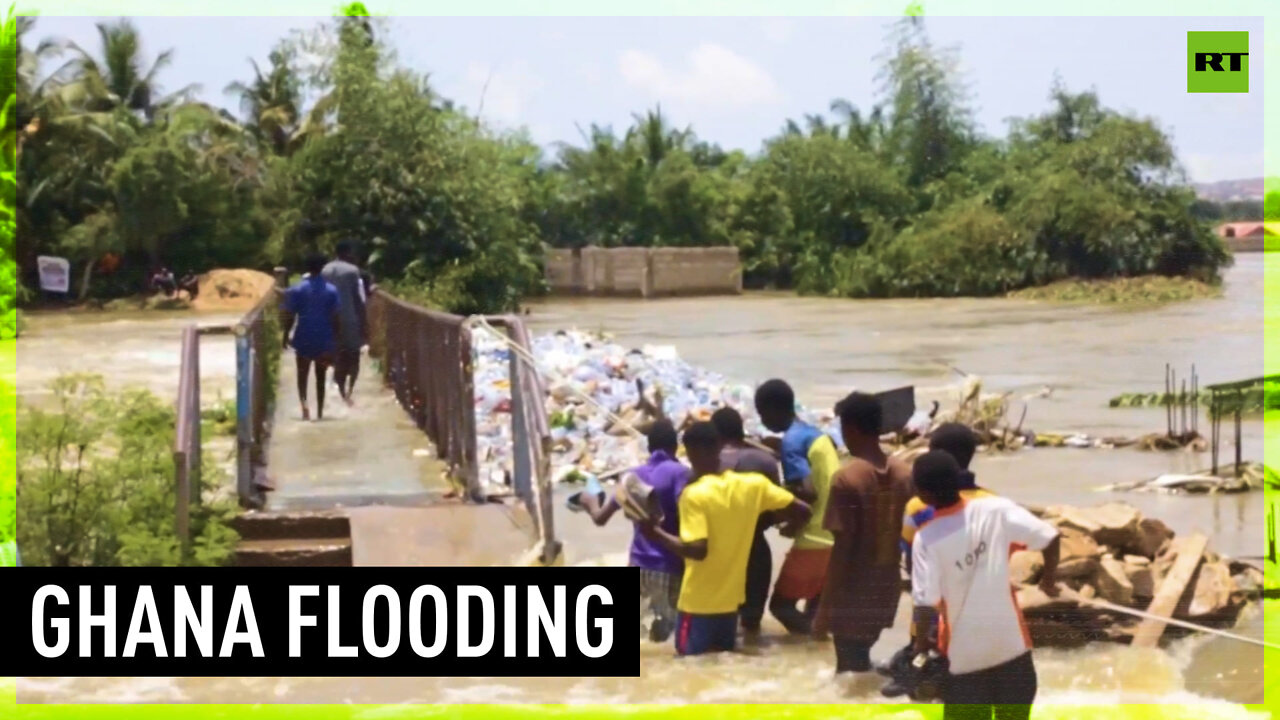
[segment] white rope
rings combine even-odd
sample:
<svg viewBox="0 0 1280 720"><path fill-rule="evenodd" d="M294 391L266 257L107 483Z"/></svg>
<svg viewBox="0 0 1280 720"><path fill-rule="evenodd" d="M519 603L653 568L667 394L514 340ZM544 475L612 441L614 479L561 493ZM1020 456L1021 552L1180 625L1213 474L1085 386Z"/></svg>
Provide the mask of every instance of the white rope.
<svg viewBox="0 0 1280 720"><path fill-rule="evenodd" d="M1064 588L1063 594L1079 603L1092 605L1096 607L1137 617L1214 635L1271 649L1280 650L1280 645L1189 622L1177 620L1134 609L1121 606L1096 598L1085 598L1074 592Z"/></svg>

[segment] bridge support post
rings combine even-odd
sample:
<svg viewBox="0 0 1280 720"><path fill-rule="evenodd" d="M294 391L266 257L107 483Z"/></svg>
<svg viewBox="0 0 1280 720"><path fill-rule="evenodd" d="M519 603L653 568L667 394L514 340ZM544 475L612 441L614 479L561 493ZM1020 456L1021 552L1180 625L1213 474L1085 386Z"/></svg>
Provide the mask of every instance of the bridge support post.
<svg viewBox="0 0 1280 720"><path fill-rule="evenodd" d="M252 500L252 476L251 453L253 441L252 413L253 351L248 334L243 326L237 326L235 346L236 350L236 420L237 454L236 487L241 507L250 507Z"/></svg>
<svg viewBox="0 0 1280 720"><path fill-rule="evenodd" d="M517 354L509 351L509 365L511 408L513 451L513 489L516 494L525 504L531 515L536 518L538 514L534 504L532 481L532 471L533 450L525 415L524 391L521 381L521 360Z"/></svg>

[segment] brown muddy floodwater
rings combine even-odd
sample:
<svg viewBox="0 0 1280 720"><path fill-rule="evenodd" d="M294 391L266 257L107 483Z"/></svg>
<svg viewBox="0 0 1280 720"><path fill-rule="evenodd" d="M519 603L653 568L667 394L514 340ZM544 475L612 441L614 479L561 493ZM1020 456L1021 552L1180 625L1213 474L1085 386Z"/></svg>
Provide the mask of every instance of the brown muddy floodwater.
<svg viewBox="0 0 1280 720"><path fill-rule="evenodd" d="M1163 410L1106 408L1109 397L1125 392L1161 390L1166 362L1184 375L1194 362L1204 385L1263 374L1263 255L1241 255L1227 273L1225 297L1154 308L1079 307L1008 300L847 301L762 293L733 298L642 300L557 299L533 305L530 320L535 332L574 327L611 332L622 344L674 344L683 358L748 384L776 376L790 380L804 405L827 407L852 388L879 390L914 383L922 397L954 392L956 378L947 365L981 376L986 390L1028 395L1051 387L1050 397L1027 400L1026 427L1042 431L1078 431L1096 435L1135 435L1164 430ZM465 702L596 703L773 702L881 702L878 680L834 680L831 645L791 641L767 620L761 644L732 655L676 660L670 646L642 642L642 676L637 679L331 679L307 678L21 679L20 701L461 703ZM1178 532L1205 531L1216 551L1235 556L1259 556L1264 546L1262 493L1208 497L1098 493L1097 486L1206 468L1209 455L1146 453L1134 450L1039 449L975 460L979 480L999 493L1030 504L1093 504L1118 498L1165 522ZM1225 639L1189 638L1157 651L1101 644L1071 651L1037 650L1041 703L1204 703L1204 715L1233 716L1244 712L1220 704L1262 701L1262 650ZM32 316L28 335L19 341L19 391L34 398L46 380L64 369L95 369L122 383L143 384L165 393L175 389L179 317ZM585 516L564 514L556 517L570 563L623 563L630 530L622 521L597 530ZM202 355L206 395L231 393L234 370L229 338L211 338ZM903 604L896 627L883 635L872 656L885 659L906 640L907 606ZM1244 459L1262 460L1262 421L1245 421ZM1259 638L1263 635L1261 606L1249 607L1236 632ZM785 542L771 535L776 557L785 552Z"/></svg>

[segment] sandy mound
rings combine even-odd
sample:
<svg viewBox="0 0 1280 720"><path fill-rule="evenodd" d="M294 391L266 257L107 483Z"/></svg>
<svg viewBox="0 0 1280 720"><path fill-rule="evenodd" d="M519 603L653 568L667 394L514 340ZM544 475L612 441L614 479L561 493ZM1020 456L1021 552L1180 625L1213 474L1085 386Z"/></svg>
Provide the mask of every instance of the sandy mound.
<svg viewBox="0 0 1280 720"><path fill-rule="evenodd" d="M271 275L257 271L245 269L215 269L199 277L199 294L191 306L198 311L249 310L274 286L274 279Z"/></svg>

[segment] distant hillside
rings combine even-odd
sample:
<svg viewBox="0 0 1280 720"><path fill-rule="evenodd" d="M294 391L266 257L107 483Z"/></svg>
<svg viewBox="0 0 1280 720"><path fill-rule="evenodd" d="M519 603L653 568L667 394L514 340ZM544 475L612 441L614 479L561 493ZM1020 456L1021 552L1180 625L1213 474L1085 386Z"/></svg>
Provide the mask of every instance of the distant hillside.
<svg viewBox="0 0 1280 720"><path fill-rule="evenodd" d="M1264 179L1260 177L1248 179L1229 180L1210 183L1198 183L1193 185L1198 196L1203 199L1218 202L1223 202L1247 200L1254 200L1261 201L1264 197Z"/></svg>

